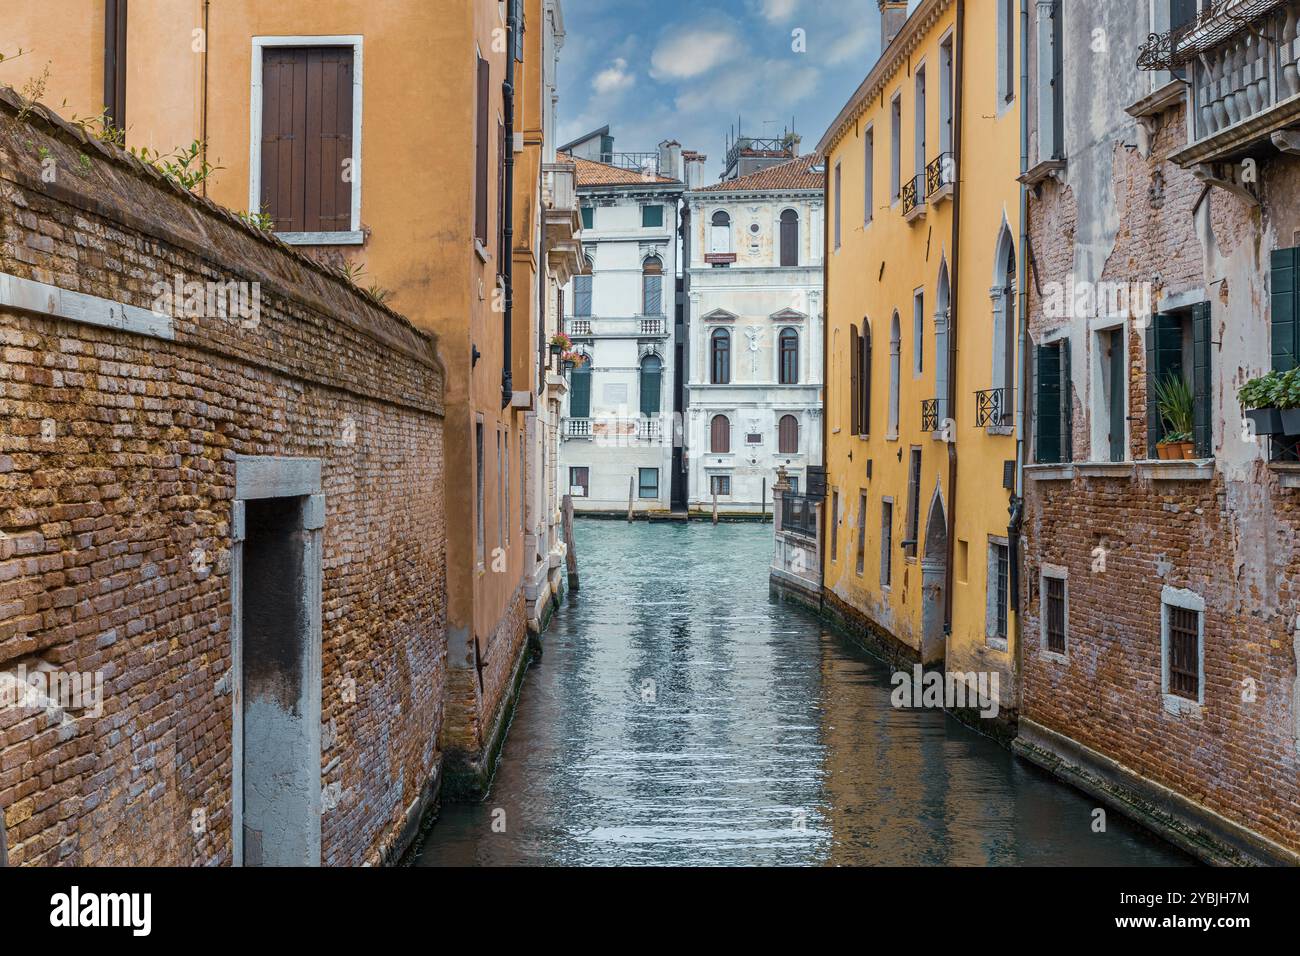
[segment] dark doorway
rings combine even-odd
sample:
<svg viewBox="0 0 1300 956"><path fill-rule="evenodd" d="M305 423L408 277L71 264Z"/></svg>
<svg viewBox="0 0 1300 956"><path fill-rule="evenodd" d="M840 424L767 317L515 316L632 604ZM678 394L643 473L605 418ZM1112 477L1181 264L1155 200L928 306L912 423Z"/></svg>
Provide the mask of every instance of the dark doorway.
<svg viewBox="0 0 1300 956"><path fill-rule="evenodd" d="M320 584L310 579L307 551L310 536L303 526L304 498L272 498L246 501L246 532L242 553L240 617L242 654L243 796L244 865L252 866L319 865L320 847L319 653L314 649L308 603Z"/></svg>

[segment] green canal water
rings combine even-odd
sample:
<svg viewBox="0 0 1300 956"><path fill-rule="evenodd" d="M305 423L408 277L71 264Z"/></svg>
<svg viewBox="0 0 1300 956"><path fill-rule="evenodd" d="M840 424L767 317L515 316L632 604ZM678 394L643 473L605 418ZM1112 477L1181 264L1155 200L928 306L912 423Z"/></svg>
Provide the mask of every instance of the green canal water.
<svg viewBox="0 0 1300 956"><path fill-rule="evenodd" d="M543 640L544 654L527 675L491 791L482 803L444 805L418 856L418 865L1187 865L1190 859L1111 812L1104 833L1093 832L1094 803L942 713L892 707L890 668L798 607L769 599L767 576L772 546L771 525L637 523L579 520L575 531L583 585L558 612Z"/></svg>

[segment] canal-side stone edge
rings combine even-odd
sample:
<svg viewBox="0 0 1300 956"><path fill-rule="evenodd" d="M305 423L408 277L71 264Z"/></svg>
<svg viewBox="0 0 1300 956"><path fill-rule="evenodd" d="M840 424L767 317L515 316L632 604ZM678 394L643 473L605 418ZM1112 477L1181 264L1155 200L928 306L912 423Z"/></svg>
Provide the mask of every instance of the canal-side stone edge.
<svg viewBox="0 0 1300 956"><path fill-rule="evenodd" d="M1298 854L1195 803L1071 739L1023 718L1019 725L1019 735L1013 742L1011 751L1131 819L1204 862L1215 866L1300 865Z"/></svg>

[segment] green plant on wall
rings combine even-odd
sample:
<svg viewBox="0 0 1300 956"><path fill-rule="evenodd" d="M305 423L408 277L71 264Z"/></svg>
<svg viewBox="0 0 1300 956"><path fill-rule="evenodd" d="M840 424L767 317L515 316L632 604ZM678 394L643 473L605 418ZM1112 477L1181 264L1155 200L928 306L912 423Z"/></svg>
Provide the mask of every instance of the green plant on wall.
<svg viewBox="0 0 1300 956"><path fill-rule="evenodd" d="M1244 408L1250 409L1273 408L1285 409L1300 408L1300 366L1284 372L1272 371L1264 375L1254 378L1245 383L1238 392L1238 398Z"/></svg>
<svg viewBox="0 0 1300 956"><path fill-rule="evenodd" d="M1176 442L1191 441L1194 424L1194 398L1191 387L1182 376L1170 374L1166 376L1157 383L1156 390L1157 405L1164 429L1164 442Z"/></svg>

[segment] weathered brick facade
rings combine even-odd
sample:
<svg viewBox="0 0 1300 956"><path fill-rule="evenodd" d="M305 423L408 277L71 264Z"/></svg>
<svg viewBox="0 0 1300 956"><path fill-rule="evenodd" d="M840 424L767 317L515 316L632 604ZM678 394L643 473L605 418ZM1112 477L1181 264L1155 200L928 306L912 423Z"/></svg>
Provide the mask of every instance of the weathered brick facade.
<svg viewBox="0 0 1300 956"><path fill-rule="evenodd" d="M1182 99L1152 117L1148 156L1133 145L1135 125L1122 116L1085 155L1070 155L1065 186L1047 179L1029 202L1029 226L1034 258L1029 300L1030 334L1035 344L1067 332L1073 357L1073 459L1060 466L1030 466L1026 484L1021 750L1211 861L1300 861L1300 761L1297 757L1295 599L1300 580L1300 555L1294 545L1300 520L1300 492L1283 488L1267 460L1267 444L1244 442L1236 390L1248 378L1268 369L1269 313L1266 278L1270 248L1292 245L1300 161L1281 154L1261 164L1261 207L1200 180L1168 159L1188 139ZM1194 300L1211 302L1213 459L1197 463L1148 463L1146 350L1143 324L1135 314L1126 319L1128 452L1114 464L1097 437L1106 433L1095 320L1045 315L1045 285L1080 281L1151 282L1153 311ZM1203 599L1202 704L1183 707L1162 695L1162 597L1173 591ZM1044 605L1041 574L1048 568L1067 577L1067 652L1047 654L1042 636ZM1116 50L1116 68L1133 69ZM1079 183L1102 187L1081 195Z"/></svg>
<svg viewBox="0 0 1300 956"><path fill-rule="evenodd" d="M379 863L402 848L437 780L446 670L446 531L443 498L442 369L433 339L305 257L38 109L22 122L12 93L0 94L0 283L11 277L93 297L92 303L152 308L156 282L183 279L260 282L260 312L254 320L176 315L148 335L132 322L72 321L55 301L0 305L0 671L49 667L104 675L102 714L22 706L0 707L0 794L11 864L228 864L234 861L232 774L232 517L237 455L318 460L324 515L321 561L321 863Z"/></svg>

